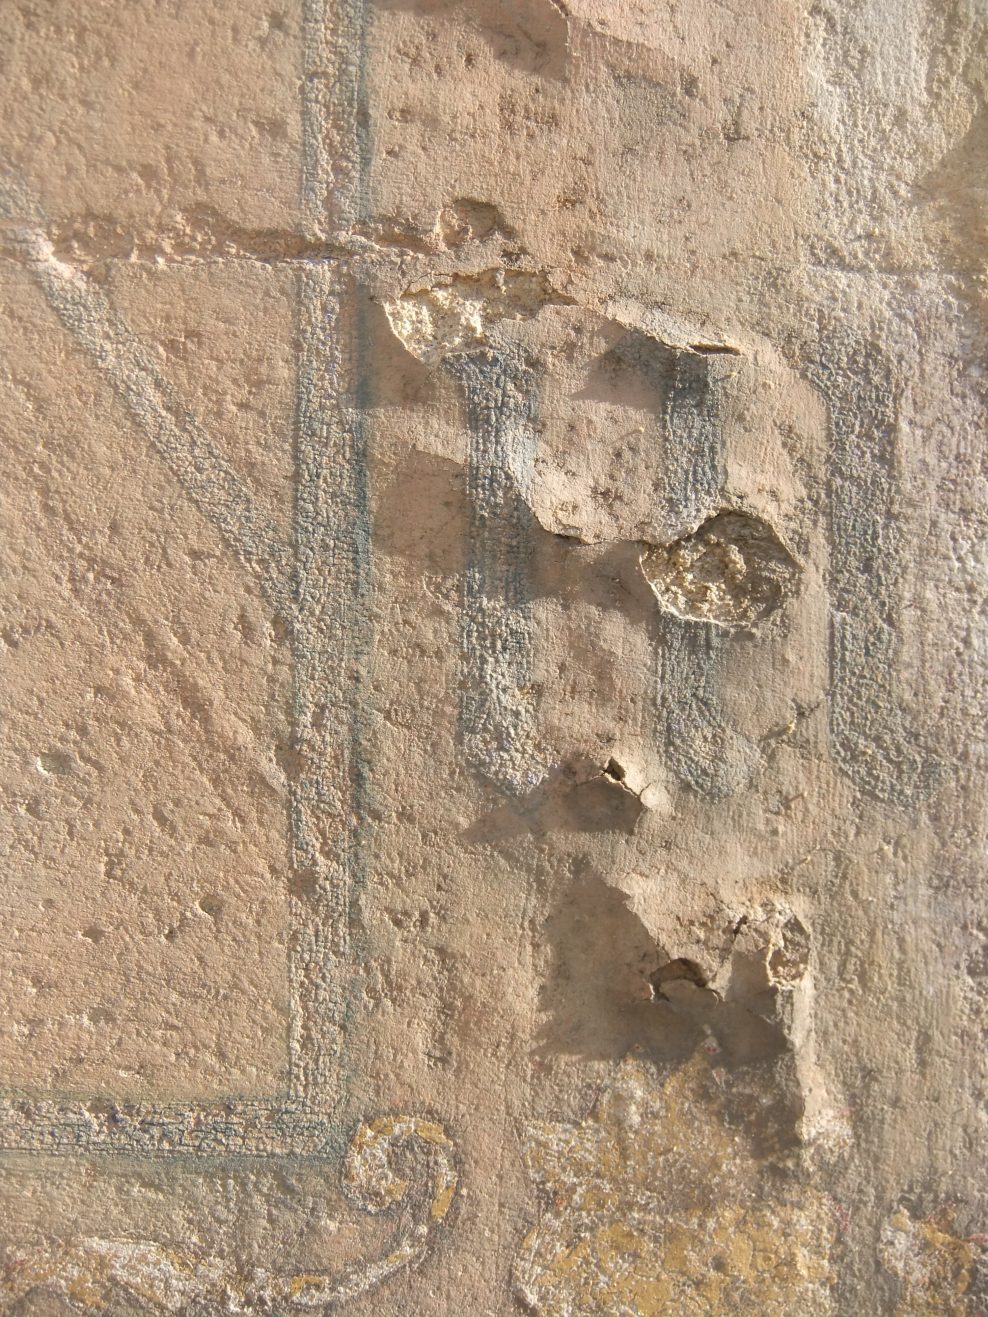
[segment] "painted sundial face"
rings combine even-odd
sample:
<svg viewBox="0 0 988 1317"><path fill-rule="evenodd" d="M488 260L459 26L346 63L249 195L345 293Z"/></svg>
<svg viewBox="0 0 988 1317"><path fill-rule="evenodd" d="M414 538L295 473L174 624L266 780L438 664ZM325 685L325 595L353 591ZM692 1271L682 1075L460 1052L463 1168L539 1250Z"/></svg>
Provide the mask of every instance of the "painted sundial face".
<svg viewBox="0 0 988 1317"><path fill-rule="evenodd" d="M36 6L12 0L0 14L11 75L0 92L14 157L0 184L0 252L10 327L0 375L15 527L0 650L17 697L9 784L16 856L5 884L0 970L12 988L0 1035L1 1120L4 1300L90 1309L471 1311L732 1310L754 1303L825 1312L843 1254L852 1278L935 1276L949 1302L971 1282L976 1234L922 1195L953 1192L974 1127L961 1116L977 932L956 891L976 866L969 811L979 587L976 468L983 402L972 370L978 241L924 245L923 181L938 175L921 127L939 111L962 220L979 151L977 41L965 6L759 3L632 4L302 0L275 14L266 4ZM915 692L928 690L952 769L939 775ZM883 1312L892 1290L841 1298Z"/></svg>

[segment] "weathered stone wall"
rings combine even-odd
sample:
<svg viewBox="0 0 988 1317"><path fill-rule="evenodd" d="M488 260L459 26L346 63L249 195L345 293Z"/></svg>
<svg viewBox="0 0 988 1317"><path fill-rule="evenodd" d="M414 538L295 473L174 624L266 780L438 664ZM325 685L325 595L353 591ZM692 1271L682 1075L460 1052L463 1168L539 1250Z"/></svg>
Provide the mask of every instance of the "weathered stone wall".
<svg viewBox="0 0 988 1317"><path fill-rule="evenodd" d="M985 414L988 13L980 0L129 0L1 0L0 169L3 831L0 946L0 1310L13 1313L978 1314L988 1307L984 1125Z"/></svg>

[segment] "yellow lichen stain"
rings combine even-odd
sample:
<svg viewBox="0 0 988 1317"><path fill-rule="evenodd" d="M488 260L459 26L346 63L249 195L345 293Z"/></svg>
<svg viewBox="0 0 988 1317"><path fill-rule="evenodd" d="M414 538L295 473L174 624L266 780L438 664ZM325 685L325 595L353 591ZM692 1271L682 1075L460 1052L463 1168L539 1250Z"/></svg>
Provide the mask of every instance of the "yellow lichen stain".
<svg viewBox="0 0 988 1317"><path fill-rule="evenodd" d="M75 1303L95 1312L105 1312L109 1310L108 1295L108 1282L105 1274L89 1275L79 1268L75 1259L70 1259L65 1287L66 1295ZM26 1290L32 1286L41 1287L57 1277L57 1268L43 1266L34 1268L27 1266L18 1269L17 1279Z"/></svg>
<svg viewBox="0 0 988 1317"><path fill-rule="evenodd" d="M529 1126L525 1162L544 1202L542 1217L525 1239L515 1267L515 1284L532 1309L549 1317L602 1313L643 1317L673 1314L689 1317L764 1310L776 1317L802 1317L833 1312L830 1258L837 1226L831 1200L805 1182L805 1175L758 1150L772 1141L752 1139L727 1116L709 1059L702 1051L663 1081L653 1068L631 1056L618 1067L613 1083L586 1120L579 1125L543 1122Z"/></svg>
<svg viewBox="0 0 988 1317"><path fill-rule="evenodd" d="M96 1290L87 1278L80 1277L66 1284L66 1294L72 1301L94 1312L107 1312L109 1306L102 1293Z"/></svg>
<svg viewBox="0 0 988 1317"><path fill-rule="evenodd" d="M405 1117L382 1117L370 1124L362 1124L354 1134L343 1175L344 1183L352 1189L359 1189L372 1196L376 1210L382 1210L402 1200L411 1188L410 1180L396 1177L391 1170L387 1154L396 1142L413 1137L436 1148L449 1149L451 1144L442 1127L434 1121ZM437 1179L436 1194L430 1208L432 1220L441 1220L447 1213L456 1189L456 1175L442 1173Z"/></svg>
<svg viewBox="0 0 988 1317"><path fill-rule="evenodd" d="M328 1280L324 1274L316 1274L300 1273L291 1278L289 1289L290 1296L294 1299L307 1290L325 1288Z"/></svg>
<svg viewBox="0 0 988 1317"><path fill-rule="evenodd" d="M447 1214L452 1203L456 1188L456 1183L455 1179L446 1180L443 1176L443 1182L439 1184L430 1209L430 1213L433 1220L442 1220Z"/></svg>
<svg viewBox="0 0 988 1317"><path fill-rule="evenodd" d="M882 1231L880 1254L884 1267L901 1281L901 1291L894 1317L970 1317L981 1309L981 1303L968 1294L975 1266L984 1246L982 1240L958 1236L954 1231L955 1211L949 1206L925 1218L916 1219L901 1206L892 1214Z"/></svg>
<svg viewBox="0 0 988 1317"><path fill-rule="evenodd" d="M414 1130L416 1135L423 1140L439 1146L450 1147L449 1140L441 1126L434 1122L419 1119L414 1122Z"/></svg>
<svg viewBox="0 0 988 1317"><path fill-rule="evenodd" d="M383 1266L384 1269L392 1269L404 1265L413 1260L416 1254L416 1250L410 1242L405 1241L399 1249L392 1251L385 1259Z"/></svg>
<svg viewBox="0 0 988 1317"><path fill-rule="evenodd" d="M57 1246L38 1264L15 1264L7 1268L0 1280L0 1292L16 1296L48 1288L60 1290L76 1307L95 1313L112 1311L113 1292L122 1285L135 1296L157 1306L168 1301L171 1295L195 1288L198 1278L193 1261L176 1251L156 1245L92 1239L78 1244Z"/></svg>

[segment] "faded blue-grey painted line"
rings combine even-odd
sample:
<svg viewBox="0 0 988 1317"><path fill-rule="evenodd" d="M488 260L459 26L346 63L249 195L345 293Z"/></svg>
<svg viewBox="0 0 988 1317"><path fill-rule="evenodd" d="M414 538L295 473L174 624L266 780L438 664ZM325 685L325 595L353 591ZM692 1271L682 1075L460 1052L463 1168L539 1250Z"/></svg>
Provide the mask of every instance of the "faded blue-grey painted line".
<svg viewBox="0 0 988 1317"><path fill-rule="evenodd" d="M709 623L685 620L666 613L658 619L658 704L670 766L682 782L710 798L724 798L744 789L761 760L758 747L735 729L724 714L720 692L723 668L730 645L730 634ZM674 517L688 529L722 506L726 479L722 415L724 390L737 362L720 354L675 352L665 411L665 500L668 520Z"/></svg>
<svg viewBox="0 0 988 1317"><path fill-rule="evenodd" d="M297 354L294 438L295 476L295 609L292 626L294 771L290 774L291 849L289 977L292 1002L290 1040L290 1091L293 1098L325 1111L338 1110L346 1093L346 1039L355 1019L354 950L359 941L355 905L365 872L364 674L371 645L371 543L367 467L363 299L358 275L330 262L297 271ZM306 226L318 233L355 224L366 214L370 147L366 103L366 9L361 0L341 0L330 12L325 0L307 0L304 9L303 146L301 197Z"/></svg>
<svg viewBox="0 0 988 1317"><path fill-rule="evenodd" d="M710 623L681 619L669 613L659 613L655 623L655 695L660 734L671 769L682 783L711 798L723 798L743 790L761 760L758 747L734 728L723 712L721 693L722 673L730 642L730 634ZM662 522L670 534L694 527L723 505L726 476L722 418L724 390L738 363L730 354L668 348L638 333L620 349L643 372L664 399L661 430L663 466Z"/></svg>
<svg viewBox="0 0 988 1317"><path fill-rule="evenodd" d="M368 16L366 0L303 0L302 159L301 199L306 223L318 236L327 233L330 224L339 231L367 217L366 197L371 153L369 105L366 83Z"/></svg>
<svg viewBox="0 0 988 1317"><path fill-rule="evenodd" d="M288 1150L297 1155L321 1155L334 1140L325 1122L299 1108L281 1103L236 1099L193 1105L90 1102L62 1103L50 1100L5 1098L0 1101L0 1149L33 1153L149 1155L153 1154L281 1156Z"/></svg>
<svg viewBox="0 0 988 1317"><path fill-rule="evenodd" d="M27 199L23 185L0 178L0 215L17 222L16 207L25 204L35 220L15 234L19 251L50 305L77 344L85 351L203 517L214 526L243 565L255 576L267 600L283 619L290 611L291 560L286 538L274 524L258 515L248 488L209 439L198 420L159 373L149 350L130 330L101 293L83 274L54 258L48 238L37 224L39 208Z"/></svg>
<svg viewBox="0 0 988 1317"><path fill-rule="evenodd" d="M361 746L360 700L367 646L370 568L365 442L358 407L343 382L354 377L353 315L342 308L349 276L331 266L300 273L295 448L296 611L293 626L295 770L291 788L292 880L291 978L293 997L291 1055L292 1095L319 1106L331 1104L339 1097L339 1065L348 1013L353 886L360 857L360 827L365 782Z"/></svg>
<svg viewBox="0 0 988 1317"><path fill-rule="evenodd" d="M468 561L465 578L461 632L463 675L460 713L462 742L468 759L488 780L504 790L520 793L538 784L546 770L537 752L534 726L531 584L533 517L530 506L530 489L537 441L534 425L538 378L532 365L518 352L485 348L446 357L445 367L463 389L469 435L468 486L470 512Z"/></svg>
<svg viewBox="0 0 988 1317"><path fill-rule="evenodd" d="M896 471L896 446L900 392L886 354L845 325L829 325L820 336L809 374L829 408L828 488L830 505L829 640L830 675L829 728L832 753L839 768L862 790L879 801L908 806L928 796L935 786L941 769L908 729L896 693L900 649L899 624L899 582L902 554Z"/></svg>
<svg viewBox="0 0 988 1317"><path fill-rule="evenodd" d="M293 616L291 551L276 528L258 518L248 489L214 448L198 422L158 372L147 348L132 334L101 293L79 272L55 259L42 228L41 210L22 182L8 174L0 179L0 217L17 227L7 234L69 334L88 354L200 513L219 531L237 558L255 575L275 612L288 624ZM319 1152L327 1147L331 1137L325 1126L315 1127L296 1106L233 1100L216 1110L204 1105L161 1107L112 1106L106 1118L94 1116L90 1103L65 1103L0 1098L0 1146L3 1150L147 1153L178 1148L188 1151L232 1152L281 1151L298 1147Z"/></svg>
<svg viewBox="0 0 988 1317"><path fill-rule="evenodd" d="M158 372L151 356L85 276L54 258L38 205L15 176L0 178L0 218L18 225L16 244L60 319L98 367L196 506L260 583L275 610L289 626L293 658L293 758L289 811L292 873L290 883L290 1101L327 1111L340 1096L339 1059L348 1022L352 1019L352 897L362 875L361 832L366 775L363 765L362 675L369 647L370 541L364 424L362 318L359 284L334 261L314 262L298 269L298 356L295 417L296 487L292 544L258 516L248 490ZM336 225L351 225L365 213L369 147L365 89L366 15L363 2L342 0L329 16L324 0L309 0L305 7L302 200L307 225L322 232L331 216Z"/></svg>

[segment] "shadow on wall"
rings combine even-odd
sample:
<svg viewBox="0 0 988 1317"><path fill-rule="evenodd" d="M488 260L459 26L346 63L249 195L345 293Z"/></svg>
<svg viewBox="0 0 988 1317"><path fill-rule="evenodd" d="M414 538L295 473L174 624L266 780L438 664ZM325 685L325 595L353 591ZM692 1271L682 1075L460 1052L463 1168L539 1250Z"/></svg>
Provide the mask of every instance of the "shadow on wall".
<svg viewBox="0 0 988 1317"><path fill-rule="evenodd" d="M725 1068L771 1066L789 1053L788 1041L778 1023L763 1017L742 1001L726 1001L706 986L701 972L690 961L665 961L654 941L618 889L605 883L586 864L578 865L577 872L546 921L543 938L551 949L550 969L539 1003L547 1019L538 1045L541 1054L570 1055L587 1060L618 1060L633 1049L658 1064L680 1062L704 1045L714 1050Z"/></svg>
<svg viewBox="0 0 988 1317"><path fill-rule="evenodd" d="M404 454L392 470L377 499L376 532L376 552L383 557L399 557L405 559L410 572L431 573L456 580L457 587L466 567L468 510L466 496L466 475L463 466L447 458L414 449Z"/></svg>
<svg viewBox="0 0 988 1317"><path fill-rule="evenodd" d="M644 807L637 795L625 789L599 766L586 764L553 770L543 782L519 800L509 801L476 820L462 835L468 844L489 845L509 842L521 836L541 837L566 833L618 833L631 835L635 829Z"/></svg>
<svg viewBox="0 0 988 1317"><path fill-rule="evenodd" d="M576 863L572 880L545 922L543 936L550 950L548 973L539 998L544 1021L534 1054L540 1057L570 1057L586 1062L618 1062L630 1056L655 1067L659 1074L675 1074L701 1057L720 1093L723 1120L742 1133L759 1156L783 1155L799 1147L806 1102L798 1049L787 1034L785 1009L771 1012L766 996L736 981L729 991L739 993L736 1000L725 1000L722 993L706 987L698 967L687 961L668 961L619 891L601 880L587 863ZM747 963L746 951L735 947L722 966L733 980Z"/></svg>

